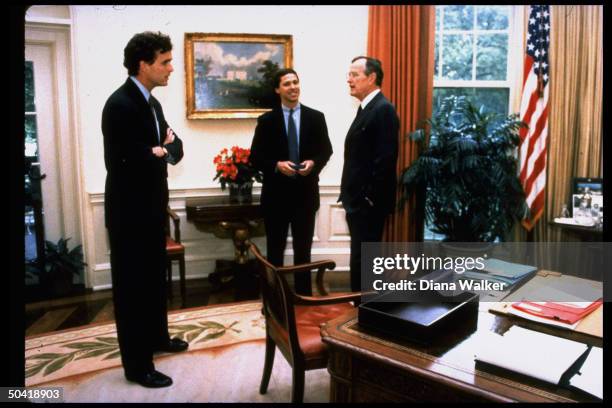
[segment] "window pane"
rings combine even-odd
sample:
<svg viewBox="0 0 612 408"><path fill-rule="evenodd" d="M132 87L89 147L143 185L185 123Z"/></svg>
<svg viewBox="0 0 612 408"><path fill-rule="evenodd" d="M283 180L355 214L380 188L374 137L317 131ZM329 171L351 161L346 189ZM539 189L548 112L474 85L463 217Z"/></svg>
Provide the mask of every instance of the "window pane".
<svg viewBox="0 0 612 408"><path fill-rule="evenodd" d="M433 115L436 115L442 99L446 98L446 97L454 95L459 96L467 96L471 88L466 88L444 87L434 87L433 92Z"/></svg>
<svg viewBox="0 0 612 408"><path fill-rule="evenodd" d="M440 7L436 6L435 9L435 29L436 31L440 30Z"/></svg>
<svg viewBox="0 0 612 408"><path fill-rule="evenodd" d="M25 157L36 157L38 148L37 143L37 138L36 115L25 115L25 127L24 125L25 132Z"/></svg>
<svg viewBox="0 0 612 408"><path fill-rule="evenodd" d="M485 105L485 110L499 113L506 116L509 112L509 88L475 88L474 93L474 99L477 105Z"/></svg>
<svg viewBox="0 0 612 408"><path fill-rule="evenodd" d="M34 90L33 67L33 63L30 61L25 61L25 112L31 112L35 111L34 98Z"/></svg>
<svg viewBox="0 0 612 408"><path fill-rule="evenodd" d="M464 35L447 35L443 35L443 52L442 75L443 79L458 80L472 80L472 60L473 56L472 43L472 36L468 34Z"/></svg>
<svg viewBox="0 0 612 408"><path fill-rule="evenodd" d="M440 35L436 33L435 37L434 58L434 78L438 78L440 74L439 69L439 53L440 53L439 49L440 45L440 40L439 42Z"/></svg>
<svg viewBox="0 0 612 408"><path fill-rule="evenodd" d="M474 6L444 6L444 30L473 30L473 20Z"/></svg>
<svg viewBox="0 0 612 408"><path fill-rule="evenodd" d="M460 96L467 96L477 107L484 106L486 111L496 112L503 115L508 115L509 97L509 88L467 88L445 87L435 87L433 90L433 113L437 113L440 102L443 98L453 95Z"/></svg>
<svg viewBox="0 0 612 408"><path fill-rule="evenodd" d="M508 34L483 34L477 36L476 76L476 80L506 80L507 72Z"/></svg>
<svg viewBox="0 0 612 408"><path fill-rule="evenodd" d="M504 6L489 6L485 7L477 7L477 29L487 30L508 29L509 25L509 8Z"/></svg>

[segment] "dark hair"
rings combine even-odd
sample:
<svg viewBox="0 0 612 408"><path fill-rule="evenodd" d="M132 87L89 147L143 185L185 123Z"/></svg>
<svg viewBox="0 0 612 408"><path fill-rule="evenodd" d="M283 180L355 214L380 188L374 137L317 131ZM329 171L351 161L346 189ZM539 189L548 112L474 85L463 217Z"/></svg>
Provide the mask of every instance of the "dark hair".
<svg viewBox="0 0 612 408"><path fill-rule="evenodd" d="M298 79L299 81L299 77L296 71L291 68L285 68L281 69L275 74L274 79L274 89L278 89L280 85L281 78L286 75L289 74L294 74Z"/></svg>
<svg viewBox="0 0 612 408"><path fill-rule="evenodd" d="M124 60L123 64L128 70L128 75L138 75L140 61L144 61L151 65L155 60L157 51L164 53L172 50L172 45L170 37L160 32L154 32L148 31L134 35L129 41L124 50Z"/></svg>
<svg viewBox="0 0 612 408"><path fill-rule="evenodd" d="M363 56L358 56L351 61L352 63L359 59L365 59L366 61L365 70L365 74L369 76L372 72L376 73L376 86L382 86L383 76L384 76L382 68L382 64L381 61L375 58Z"/></svg>

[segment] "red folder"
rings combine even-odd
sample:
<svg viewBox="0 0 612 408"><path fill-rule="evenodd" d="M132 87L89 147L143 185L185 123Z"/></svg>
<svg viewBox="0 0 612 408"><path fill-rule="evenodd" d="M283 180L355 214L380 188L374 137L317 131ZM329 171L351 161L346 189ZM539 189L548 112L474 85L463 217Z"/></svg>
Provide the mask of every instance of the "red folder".
<svg viewBox="0 0 612 408"><path fill-rule="evenodd" d="M583 307L560 302L531 302L527 301L515 302L511 306L526 313L540 317L571 324L575 323L579 320L586 316L599 307L603 303L601 298Z"/></svg>

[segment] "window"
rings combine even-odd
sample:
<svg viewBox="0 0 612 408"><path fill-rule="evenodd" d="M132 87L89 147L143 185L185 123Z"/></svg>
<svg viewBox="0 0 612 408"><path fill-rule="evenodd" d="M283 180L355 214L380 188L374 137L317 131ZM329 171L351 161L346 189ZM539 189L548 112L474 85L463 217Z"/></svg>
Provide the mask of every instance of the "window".
<svg viewBox="0 0 612 408"><path fill-rule="evenodd" d="M37 136L36 109L34 101L34 70L32 61L25 61L24 73L25 77L25 121L24 125L25 133L25 159L26 163L25 176L25 190L26 194L25 217L25 255L26 261L33 261L37 255L34 211L32 203L33 197L33 191L40 185L32 185L41 182L31 179L31 167L38 162L38 149Z"/></svg>
<svg viewBox="0 0 612 408"><path fill-rule="evenodd" d="M434 90L433 95L434 111L442 98L451 95L465 95L471 97L473 101L489 110L505 114L509 112L512 79L509 74L514 67L510 66L509 50L512 22L512 6L467 6L453 5L451 6L436 6Z"/></svg>
<svg viewBox="0 0 612 408"><path fill-rule="evenodd" d="M435 30L435 57L433 103L434 114L443 98L452 95L463 95L469 97L477 106L482 105L487 110L506 115L510 113L516 76L522 73L521 47L514 29L520 8L511 6L491 6L448 5L436 7ZM424 240L438 240L444 238L443 235L432 233L430 224L425 223Z"/></svg>

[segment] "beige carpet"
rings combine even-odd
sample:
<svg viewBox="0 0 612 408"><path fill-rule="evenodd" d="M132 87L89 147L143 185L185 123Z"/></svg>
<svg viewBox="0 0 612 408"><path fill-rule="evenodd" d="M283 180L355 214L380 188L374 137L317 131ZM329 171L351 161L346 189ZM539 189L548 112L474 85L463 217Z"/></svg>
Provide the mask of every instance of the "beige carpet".
<svg viewBox="0 0 612 408"><path fill-rule="evenodd" d="M169 314L170 335L182 338L190 343L189 351L184 353L155 355L156 369L172 377L174 384L170 387L158 389L147 389L125 380L119 357L114 323L83 327L34 337L26 338L26 386L46 387L53 386L64 387L64 402L289 402L291 391L291 368L278 350L267 395L260 395L258 391L263 368L265 349L265 322L261 314L261 305L258 301L230 305L183 310ZM329 375L325 369L306 372L305 402L325 402L329 400Z"/></svg>

